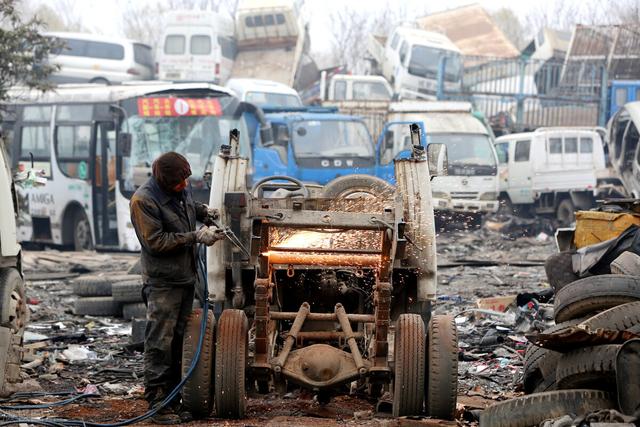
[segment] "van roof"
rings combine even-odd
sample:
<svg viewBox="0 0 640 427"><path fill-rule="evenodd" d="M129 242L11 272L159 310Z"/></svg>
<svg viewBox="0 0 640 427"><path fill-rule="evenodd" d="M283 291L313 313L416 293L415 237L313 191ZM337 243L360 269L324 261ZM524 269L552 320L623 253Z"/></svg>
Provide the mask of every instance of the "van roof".
<svg viewBox="0 0 640 427"><path fill-rule="evenodd" d="M403 27L398 27L396 32L412 44L427 45L425 46L435 47L452 51L459 53L462 51L444 34L419 29Z"/></svg>
<svg viewBox="0 0 640 427"><path fill-rule="evenodd" d="M404 100L406 101L390 103L389 112L394 113L423 112L469 113L472 113L472 104L468 102L444 101L422 101Z"/></svg>
<svg viewBox="0 0 640 427"><path fill-rule="evenodd" d="M387 80L383 76L365 75L360 75L340 74L336 74L331 77L332 79L337 80L363 81L372 82L382 82L387 83Z"/></svg>
<svg viewBox="0 0 640 427"><path fill-rule="evenodd" d="M225 87L235 91L241 91L246 92L253 91L274 92L299 96L298 92L294 89L282 83L270 80L246 78L232 78L227 81Z"/></svg>
<svg viewBox="0 0 640 427"><path fill-rule="evenodd" d="M103 35L90 33L70 32L44 32L43 34L47 36L51 36L61 38L69 38L81 40L92 41L116 43L124 44L125 43L132 43L141 44L150 47L146 44L140 41L126 38L119 37L115 37Z"/></svg>
<svg viewBox="0 0 640 427"><path fill-rule="evenodd" d="M233 92L223 87L206 83L179 83L155 81L139 82L135 84L110 85L96 84L63 84L58 86L50 91L44 93L24 87L12 87L9 92L11 103L26 104L35 102L48 103L74 102L78 103L87 102L111 102L134 97L173 91L207 90L214 94L234 96Z"/></svg>
<svg viewBox="0 0 640 427"><path fill-rule="evenodd" d="M234 23L233 17L229 14L212 11L180 10L175 10L167 13L163 23L168 26L185 26L192 25L211 26L217 28L224 26L223 30L232 34Z"/></svg>
<svg viewBox="0 0 640 427"><path fill-rule="evenodd" d="M589 134L598 134L597 130L600 128L596 127L577 127L548 127L536 129L536 130L531 132L527 132L515 133L501 136L496 139L496 143L502 142L506 142L518 139L524 138L533 139L532 136L537 135L543 135L549 133L558 133L565 132Z"/></svg>

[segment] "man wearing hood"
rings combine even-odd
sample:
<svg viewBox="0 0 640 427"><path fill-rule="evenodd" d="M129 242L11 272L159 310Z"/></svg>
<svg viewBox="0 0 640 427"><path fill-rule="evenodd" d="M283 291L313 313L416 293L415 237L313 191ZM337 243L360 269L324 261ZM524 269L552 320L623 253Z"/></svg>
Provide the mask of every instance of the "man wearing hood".
<svg viewBox="0 0 640 427"><path fill-rule="evenodd" d="M197 244L201 243L210 246L224 237L219 230L205 226L196 231L196 221L204 222L209 213L208 207L193 200L188 184L191 169L187 160L179 153L169 152L156 159L152 166L152 177L135 192L130 201L131 219L141 246L141 266L143 281L143 293L147 307L147 323L144 346L144 373L145 397L151 408L158 407L181 380L181 363L182 343L187 319L191 312L194 296L194 289L197 279ZM159 424L177 424L190 421L191 415L180 406L178 397L172 404L161 410L151 419Z"/></svg>

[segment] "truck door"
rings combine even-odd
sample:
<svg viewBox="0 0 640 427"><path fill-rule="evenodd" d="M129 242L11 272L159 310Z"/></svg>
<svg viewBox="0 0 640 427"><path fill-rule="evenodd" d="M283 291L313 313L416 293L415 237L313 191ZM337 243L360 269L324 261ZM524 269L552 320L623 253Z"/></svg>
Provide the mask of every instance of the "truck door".
<svg viewBox="0 0 640 427"><path fill-rule="evenodd" d="M411 140L410 125L414 123L418 124L421 130L421 144L426 147L426 136L425 127L423 122L402 121L393 121L385 124L381 133L378 138L376 149L376 176L391 183L395 183L395 178L394 159L410 158L412 147Z"/></svg>
<svg viewBox="0 0 640 427"><path fill-rule="evenodd" d="M531 141L523 139L521 140L516 140L515 143L510 144L509 169L509 189L508 193L512 203L516 204L533 203L532 192L532 164L530 159L531 155Z"/></svg>

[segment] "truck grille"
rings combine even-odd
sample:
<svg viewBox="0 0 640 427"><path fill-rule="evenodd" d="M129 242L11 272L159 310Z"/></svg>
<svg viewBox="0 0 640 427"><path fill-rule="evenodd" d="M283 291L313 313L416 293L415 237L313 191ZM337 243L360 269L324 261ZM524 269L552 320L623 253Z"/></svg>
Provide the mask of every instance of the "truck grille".
<svg viewBox="0 0 640 427"><path fill-rule="evenodd" d="M451 198L454 199L477 199L479 194L478 192L451 192Z"/></svg>

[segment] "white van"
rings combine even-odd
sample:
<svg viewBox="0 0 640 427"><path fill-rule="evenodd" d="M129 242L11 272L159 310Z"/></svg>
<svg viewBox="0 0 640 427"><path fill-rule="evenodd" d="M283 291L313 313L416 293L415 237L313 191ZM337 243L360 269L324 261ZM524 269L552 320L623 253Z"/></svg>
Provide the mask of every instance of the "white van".
<svg viewBox="0 0 640 427"><path fill-rule="evenodd" d="M201 81L222 84L229 78L236 54L236 45L234 35L234 23L232 17L221 13L206 11L177 11L167 14L163 32L157 54L159 79L175 81Z"/></svg>
<svg viewBox="0 0 640 427"><path fill-rule="evenodd" d="M521 211L531 210L535 213L554 215L562 225L568 225L573 221L575 209L589 209L594 207L599 190L599 182L609 175L606 165L601 133L595 128L550 127L540 128L533 132L504 135L496 139L495 146L501 168L500 191L501 201L505 206Z"/></svg>
<svg viewBox="0 0 640 427"><path fill-rule="evenodd" d="M402 98L436 100L438 73L441 61L445 58L444 89L454 90L459 88L462 80L462 63L461 52L452 41L442 34L412 28L398 27L386 41L383 48L376 37L371 37L369 49L377 63L378 70L391 83L395 93Z"/></svg>
<svg viewBox="0 0 640 427"><path fill-rule="evenodd" d="M101 36L93 34L62 32L49 32L44 35L61 40L65 46L50 55L50 63L60 66L60 70L54 73L50 80L57 83L83 83L87 82L109 84L135 80L150 80L154 78L154 64L151 46L133 40Z"/></svg>
<svg viewBox="0 0 640 427"><path fill-rule="evenodd" d="M323 90L326 86L326 74L324 71L321 76L321 84L320 89L322 94L326 91L324 100L335 101L391 101L393 94L393 90L385 78L381 76L336 74L329 79L328 90Z"/></svg>
<svg viewBox="0 0 640 427"><path fill-rule="evenodd" d="M252 103L261 106L292 107L302 107L302 101L297 91L286 85L273 81L257 79L241 78L233 78L227 82L226 87L234 92L240 100Z"/></svg>

